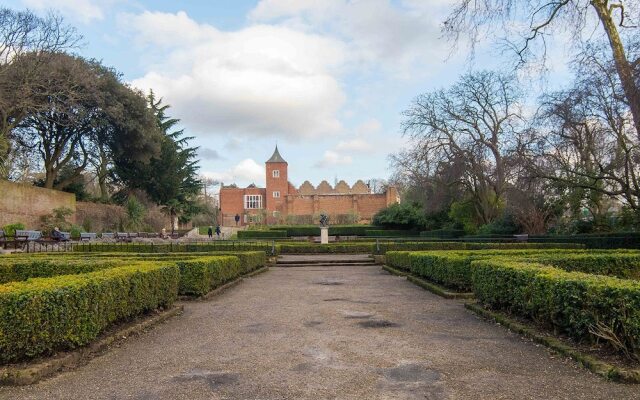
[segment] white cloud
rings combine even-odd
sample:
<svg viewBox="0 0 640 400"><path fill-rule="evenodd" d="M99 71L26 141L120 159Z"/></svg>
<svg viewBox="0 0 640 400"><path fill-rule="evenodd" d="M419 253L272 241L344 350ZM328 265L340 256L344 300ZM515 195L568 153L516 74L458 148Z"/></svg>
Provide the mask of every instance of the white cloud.
<svg viewBox="0 0 640 400"><path fill-rule="evenodd" d="M241 184L255 183L259 186L263 186L265 182L265 170L264 165L261 165L252 159L249 158L242 161L233 167L225 171L203 171L202 173L205 177L214 179L222 182L226 184L236 183Z"/></svg>
<svg viewBox="0 0 640 400"><path fill-rule="evenodd" d="M347 151L366 152L373 149L372 143L368 142L361 138L350 139L352 140L340 141L336 146L336 151Z"/></svg>
<svg viewBox="0 0 640 400"><path fill-rule="evenodd" d="M144 91L152 88L170 104L186 125L200 133L237 134L244 136L283 136L293 139L325 136L341 132L342 126L337 115L346 97L334 73L336 68L344 62L345 50L339 41L278 26L256 25L232 32L223 32L210 25L197 23L182 12L171 14L156 12L145 12L139 15L128 15L121 20L136 32L138 42L149 46L147 50L153 55L153 51L161 51L163 56L144 76L131 82Z"/></svg>
<svg viewBox="0 0 640 400"><path fill-rule="evenodd" d="M328 150L324 152L323 158L316 163L315 166L321 168L331 168L329 167L348 165L352 163L352 157L347 155L342 155L334 151Z"/></svg>
<svg viewBox="0 0 640 400"><path fill-rule="evenodd" d="M104 18L103 7L110 5L111 1L75 0L22 0L23 4L28 7L37 10L47 10L54 9L66 15L68 15L78 19L84 23L88 23L94 20L100 20Z"/></svg>
<svg viewBox="0 0 640 400"><path fill-rule="evenodd" d="M440 23L444 14L450 11L449 0L439 0L434 3L430 2L428 7L417 1L407 1L396 4L388 0L349 1L345 0L261 0L249 15L253 21L277 23L311 31L322 32L339 37L348 44L352 61L360 68L376 68L380 66L390 73L408 77L416 73L425 74L430 70L424 66L446 59L448 47L440 37Z"/></svg>

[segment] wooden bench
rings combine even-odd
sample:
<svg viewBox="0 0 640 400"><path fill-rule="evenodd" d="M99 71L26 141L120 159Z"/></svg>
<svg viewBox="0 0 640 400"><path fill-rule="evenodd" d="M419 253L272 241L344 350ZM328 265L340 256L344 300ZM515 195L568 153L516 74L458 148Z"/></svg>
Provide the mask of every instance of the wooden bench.
<svg viewBox="0 0 640 400"><path fill-rule="evenodd" d="M114 233L110 232L104 232L101 234L101 238L104 239L113 239L115 238Z"/></svg>
<svg viewBox="0 0 640 400"><path fill-rule="evenodd" d="M21 230L16 230L15 236L15 240L18 241L24 242L37 241L42 239L42 235L41 231Z"/></svg>

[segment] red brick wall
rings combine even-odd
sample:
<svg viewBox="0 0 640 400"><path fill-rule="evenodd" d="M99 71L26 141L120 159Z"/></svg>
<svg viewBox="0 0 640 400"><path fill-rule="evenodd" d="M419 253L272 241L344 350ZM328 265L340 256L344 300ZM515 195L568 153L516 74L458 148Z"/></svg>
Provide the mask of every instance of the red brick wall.
<svg viewBox="0 0 640 400"><path fill-rule="evenodd" d="M239 225L245 225L244 220L245 222L244 214L252 215L261 213L264 210L244 210L244 195L262 195L263 207L265 206L266 189L262 188L231 188L225 187L220 190L220 205L222 217L222 224L225 226L235 225L235 221L234 218L237 213L241 218Z"/></svg>

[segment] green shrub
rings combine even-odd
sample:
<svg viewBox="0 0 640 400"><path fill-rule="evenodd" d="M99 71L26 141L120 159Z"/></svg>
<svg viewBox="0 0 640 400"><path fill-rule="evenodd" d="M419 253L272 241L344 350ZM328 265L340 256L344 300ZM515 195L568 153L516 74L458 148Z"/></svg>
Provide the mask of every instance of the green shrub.
<svg viewBox="0 0 640 400"><path fill-rule="evenodd" d="M267 230L263 231L257 230L246 230L244 231L238 231L237 234L238 239L246 239L269 238L287 238L287 230Z"/></svg>
<svg viewBox="0 0 640 400"><path fill-rule="evenodd" d="M308 236L320 236L320 227L316 225L278 225L269 227L270 230L285 230L287 233L287 237L293 237L297 236L301 237ZM366 225L333 225L329 227L328 235L341 236L365 236L367 230L376 229L376 226Z"/></svg>
<svg viewBox="0 0 640 400"><path fill-rule="evenodd" d="M625 279L629 279L640 280L640 254L636 253L598 253L587 252L576 254L538 254L526 257L527 260L535 262L550 265L568 271L575 271L601 275L614 276Z"/></svg>
<svg viewBox="0 0 640 400"><path fill-rule="evenodd" d="M26 226L22 223L18 222L19 223L15 223L6 225L2 228L6 236L11 236L11 237L15 236L16 229L17 230L24 230Z"/></svg>
<svg viewBox="0 0 640 400"><path fill-rule="evenodd" d="M413 274L455 289L466 291L471 290L471 273L470 262L476 258L489 257L480 253L472 255L446 254L447 252L419 253L410 253L409 258L410 270Z"/></svg>
<svg viewBox="0 0 640 400"><path fill-rule="evenodd" d="M419 236L420 233L418 231L404 230L365 230L365 236L372 237L412 237Z"/></svg>
<svg viewBox="0 0 640 400"><path fill-rule="evenodd" d="M84 345L93 340L108 327L114 323L160 307L169 307L176 299L179 281L179 268L175 265L152 265L148 263L139 263L132 266L108 269L87 274L59 276L52 278L40 278L0 285L0 363L14 362Z"/></svg>
<svg viewBox="0 0 640 400"><path fill-rule="evenodd" d="M180 269L180 281L179 292L180 294L201 296L231 280L235 279L243 273L239 258L232 256L213 256L180 261L176 262Z"/></svg>
<svg viewBox="0 0 640 400"><path fill-rule="evenodd" d="M0 261L0 284L16 281L23 281L32 278L41 278L72 274L81 274L115 267L123 264L121 260L85 260L66 257L64 258L56 257L58 258L20 258L4 259Z"/></svg>
<svg viewBox="0 0 640 400"><path fill-rule="evenodd" d="M385 254L385 262L388 266L405 271L410 271L411 264L410 263L410 257L411 252L405 251L390 251Z"/></svg>
<svg viewBox="0 0 640 400"><path fill-rule="evenodd" d="M369 254L372 250L372 243L346 243L342 244L338 243L332 243L330 244L280 244L280 254L311 254L332 253L336 254L340 253L353 254L360 253Z"/></svg>
<svg viewBox="0 0 640 400"><path fill-rule="evenodd" d="M465 232L463 229L435 229L437 230L425 231L420 232L420 237L436 238L445 239L458 238L464 236Z"/></svg>
<svg viewBox="0 0 640 400"><path fill-rule="evenodd" d="M616 347L620 344L623 350L640 358L640 283L635 281L577 272L568 272L546 265L495 260L477 260L472 263L472 279L473 289L478 299L483 303L493 308L500 309L529 318L556 331L580 341L596 342L606 340Z"/></svg>
<svg viewBox="0 0 640 400"><path fill-rule="evenodd" d="M375 225L393 229L398 229L419 230L425 228L426 218L423 210L421 206L417 204L407 203L402 203L400 204L394 204L379 211L373 216L372 220Z"/></svg>

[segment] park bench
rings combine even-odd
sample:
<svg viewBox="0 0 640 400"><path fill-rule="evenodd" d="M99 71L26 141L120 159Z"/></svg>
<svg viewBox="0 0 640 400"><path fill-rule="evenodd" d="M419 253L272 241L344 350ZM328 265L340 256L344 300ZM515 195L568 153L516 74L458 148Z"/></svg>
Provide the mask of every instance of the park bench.
<svg viewBox="0 0 640 400"><path fill-rule="evenodd" d="M134 232L130 232L129 234L128 232L128 237L131 238L137 238L139 237L139 233Z"/></svg>
<svg viewBox="0 0 640 400"><path fill-rule="evenodd" d="M37 241L42 239L42 235L41 231L23 230L16 230L15 236L15 240L20 242L24 242Z"/></svg>
<svg viewBox="0 0 640 400"><path fill-rule="evenodd" d="M114 239L114 233L110 232L105 232L101 234L101 238L104 239Z"/></svg>
<svg viewBox="0 0 640 400"><path fill-rule="evenodd" d="M115 237L116 241L127 242L131 241L129 237L129 234L125 232L116 232Z"/></svg>
<svg viewBox="0 0 640 400"><path fill-rule="evenodd" d="M528 234L517 234L513 235L516 240L516 241L520 242L524 242L528 241Z"/></svg>
<svg viewBox="0 0 640 400"><path fill-rule="evenodd" d="M81 233L80 236L80 240L83 241L88 241L95 240L97 236L97 234L95 233Z"/></svg>

